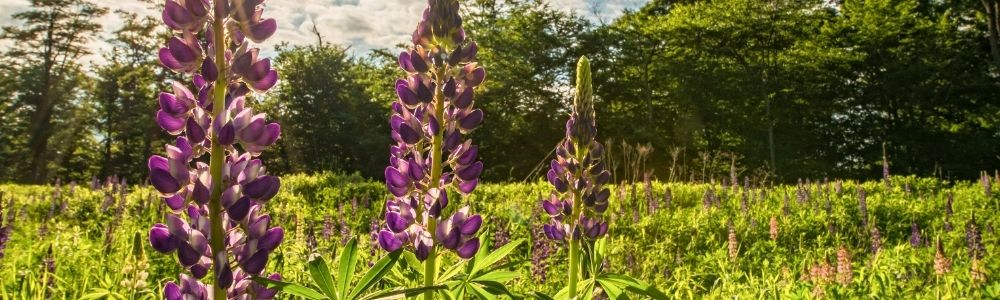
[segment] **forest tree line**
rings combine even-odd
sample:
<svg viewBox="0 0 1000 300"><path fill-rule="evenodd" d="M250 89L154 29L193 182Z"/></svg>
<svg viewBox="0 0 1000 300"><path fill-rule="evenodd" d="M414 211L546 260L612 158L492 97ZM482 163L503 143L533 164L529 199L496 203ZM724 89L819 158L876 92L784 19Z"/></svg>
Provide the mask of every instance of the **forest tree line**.
<svg viewBox="0 0 1000 300"><path fill-rule="evenodd" d="M476 102L488 114L484 125L473 133L487 167L485 180L535 180L561 136L570 99L574 63L581 54L591 57L600 140L607 140L619 179L635 179L647 172L660 179L699 180L728 177L733 165L740 177L766 174L787 182L806 177L881 177L884 157L895 173L974 179L980 170L1000 168L1000 25L997 0L934 1L930 0L656 0L612 20L559 10L542 0L476 0L466 4L465 25L480 48L479 60L490 69L485 85ZM160 66L156 54L167 36L155 18L106 9L86 0L32 0L32 9L9 16L21 24L3 28L2 38L11 44L0 56L0 181L35 183L120 176L137 183L146 180L146 159L169 142L154 120L159 91L167 91L174 75ZM380 179L389 154L388 106L396 98L392 82L402 74L395 61L399 48L356 53L348 46L323 41L323 28L316 28L316 41L307 45L279 45L273 59L281 77L276 91L260 99L267 114L282 124L282 139L265 156L273 173L335 171ZM107 30L111 50L95 54L87 45ZM118 14L124 21L120 28L103 28L94 20L106 14ZM89 54L104 58L97 65L80 62Z"/></svg>

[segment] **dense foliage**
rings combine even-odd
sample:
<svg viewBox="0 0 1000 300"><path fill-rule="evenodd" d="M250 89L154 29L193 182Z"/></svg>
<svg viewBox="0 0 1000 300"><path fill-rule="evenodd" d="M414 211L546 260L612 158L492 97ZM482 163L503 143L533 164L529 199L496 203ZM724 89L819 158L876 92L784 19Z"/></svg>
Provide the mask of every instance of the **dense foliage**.
<svg viewBox="0 0 1000 300"><path fill-rule="evenodd" d="M980 182L949 182L928 178L892 177L890 187L883 182L815 181L794 185L766 186L753 180L746 186L652 182L612 186L606 260L601 265L602 269L643 278L669 295L684 298L693 295L757 298L802 297L813 295L898 298L903 297L1000 298L998 239L994 229L1000 197L994 189L988 194ZM161 221L167 210L150 187L98 183L94 186L68 184L60 186L0 185L3 201L2 236L8 236L0 260L0 296L9 297L72 299L107 297L134 299L159 298L159 285L175 277L180 267L167 256L154 254L144 236L150 223ZM351 237L359 239L359 274L379 256L387 255L371 240L371 225L382 219L382 199L388 196L382 183L367 181L359 177L324 174L313 176L296 175L284 177L282 190L268 205L276 222L285 225L287 238L267 267L294 282L309 282L305 264L309 253L314 250L332 261ZM518 237L531 237L509 257L511 270L521 274L510 282L510 289L518 294L540 291L552 294L565 285L566 248L548 242L540 228L547 220L537 204L552 188L545 182L526 184L484 184L466 202L490 221L482 227L484 247L493 249ZM398 264L382 284L403 285L408 273L423 268L412 256ZM973 218L981 239L967 239ZM943 252L937 260L935 242L940 239ZM972 255L979 258L973 273ZM864 201L859 201L859 191L864 190ZM880 237L873 246L873 233Z"/></svg>
<svg viewBox="0 0 1000 300"><path fill-rule="evenodd" d="M726 173L733 159L749 174L771 172L787 183L799 177L877 178L884 155L898 173L972 179L978 170L1000 168L997 99L1000 87L997 59L996 1L845 0L754 1L750 0L688 1L656 0L611 20L556 9L544 0L481 0L463 2L466 30L480 48L479 63L493 70L476 97L478 106L487 114L483 128L471 134L481 147L485 180L534 180L562 135L561 124L572 98L573 58L588 54L594 67L595 109L602 119L601 134L609 151L624 155L642 146L655 177L705 180ZM12 16L17 25L4 28L3 38L14 45L0 56L0 166L0 179L49 184L56 178L83 180L119 174L136 183L145 180L143 155L170 140L149 125L148 111L169 75L156 67L153 52L165 33L143 27L150 21L143 16L122 14L123 28L104 28L114 49L93 55L107 57L94 66L80 61L86 41L102 30L81 15L97 16L105 11L86 0L35 0L32 10ZM273 62L286 79L264 100L269 114L285 124L287 137L263 156L275 162L273 170L282 173L331 171L358 172L368 178L381 178L385 158L388 109L396 94L390 83L403 74L396 67L396 49L378 49L365 54L323 41L323 28L316 28L317 43L277 47ZM635 178L622 163L611 166L616 180ZM56 17L52 26L43 26L50 12ZM81 37L67 44L54 43L70 36Z"/></svg>

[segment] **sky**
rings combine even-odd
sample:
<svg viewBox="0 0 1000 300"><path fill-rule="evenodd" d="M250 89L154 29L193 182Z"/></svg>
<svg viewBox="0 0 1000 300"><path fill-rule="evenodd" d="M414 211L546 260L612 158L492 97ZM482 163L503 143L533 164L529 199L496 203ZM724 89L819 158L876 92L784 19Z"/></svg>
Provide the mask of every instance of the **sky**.
<svg viewBox="0 0 1000 300"><path fill-rule="evenodd" d="M425 0L266 0L264 18L275 18L280 26L275 35L261 46L265 55L273 54L273 46L285 41L294 45L314 43L317 37L311 32L314 23L325 41L351 46L351 50L356 56L377 48L393 48L399 43L406 41L419 19L426 4ZM621 15L625 8L638 8L649 0L547 0L554 9L574 12L596 22L608 22ZM158 16L161 12L151 10L146 3L135 0L91 0L99 5L110 8L112 12L119 9ZM17 25L11 14L29 9L29 0L0 0L0 26ZM113 13L99 19L105 31L101 38L91 42L93 47L104 49L110 48L103 40L110 36L109 32L120 26L120 20ZM101 63L99 55L92 55L84 60L94 63ZM0 49L11 44L7 41L0 41Z"/></svg>

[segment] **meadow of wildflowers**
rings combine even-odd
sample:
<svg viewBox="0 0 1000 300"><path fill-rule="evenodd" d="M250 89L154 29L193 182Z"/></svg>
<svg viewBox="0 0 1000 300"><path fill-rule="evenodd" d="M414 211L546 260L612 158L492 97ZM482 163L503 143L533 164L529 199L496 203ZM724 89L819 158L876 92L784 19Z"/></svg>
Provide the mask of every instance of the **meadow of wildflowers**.
<svg viewBox="0 0 1000 300"><path fill-rule="evenodd" d="M253 112L254 97L271 89L280 78L255 45L267 40L278 29L274 19L264 18L263 0L166 1L161 21L175 33L158 52L161 64L183 77L158 97L157 125L177 139L148 160L149 183L128 185L123 179L94 180L89 186L0 185L0 299L261 299L284 298L331 299L385 299L415 297L426 299L524 299L813 298L898 298L908 295L942 298L1000 298L995 221L1000 200L991 189L997 179L984 172L976 183L890 175L888 158L883 158L882 181L800 180L794 185L775 184L764 178L745 178L741 186L733 164L729 176L719 182L659 182L646 175L640 180L614 182L606 161L610 155L599 141L590 62L585 56L577 61L575 96L569 107L564 139L559 140L545 176L529 183L481 184L478 180L485 167L469 134L483 124L488 113L475 107L474 94L486 78L486 70L476 62L478 44L466 38L458 1L429 0L407 49L398 55L398 66L406 75L394 83L397 99L391 105L388 160L383 183L334 174L269 176L259 155L280 138L280 126ZM957 231L951 223L966 224Z"/></svg>

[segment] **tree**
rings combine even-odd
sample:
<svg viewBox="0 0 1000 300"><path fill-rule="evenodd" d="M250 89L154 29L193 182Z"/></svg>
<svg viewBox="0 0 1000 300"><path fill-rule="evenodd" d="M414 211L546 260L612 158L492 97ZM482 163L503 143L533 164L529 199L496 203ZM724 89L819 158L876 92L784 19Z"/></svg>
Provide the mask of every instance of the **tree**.
<svg viewBox="0 0 1000 300"><path fill-rule="evenodd" d="M467 6L471 13L466 13L465 26L479 46L479 62L489 69L483 91L476 95L476 103L486 114L485 125L474 131L472 136L480 146L480 156L488 167L483 173L485 180L523 180L540 164L547 165L552 152L564 133L564 120L571 102L574 61L580 55L576 47L579 37L591 27L579 16L554 9L542 1L518 1L480 0Z"/></svg>
<svg viewBox="0 0 1000 300"><path fill-rule="evenodd" d="M282 137L272 155L277 155L285 172L313 172L335 170L348 172L359 171L366 177L377 178L383 174L386 159L385 152L389 144L387 120L389 97L373 94L377 89L368 90L359 81L363 78L371 76L378 78L389 72L379 71L380 66L361 62L348 56L346 48L326 43L321 40L317 44L306 46L279 46L275 63L281 77L276 93L266 103L267 110L282 126ZM393 81L388 77L374 82L387 86Z"/></svg>
<svg viewBox="0 0 1000 300"><path fill-rule="evenodd" d="M21 84L15 105L27 115L27 146L20 151L21 161L28 163L21 167L21 181L39 183L45 181L50 174L47 166L52 154L49 148L49 141L55 131L53 127L53 117L58 111L72 108L74 97L79 96L79 87L74 84L80 72L78 59L90 53L86 45L101 28L95 20L105 14L107 10L85 0L31 0L31 10L14 14L13 18L24 23L21 27L8 26L3 28L3 38L13 41L15 45L5 54L18 68Z"/></svg>
<svg viewBox="0 0 1000 300"><path fill-rule="evenodd" d="M172 77L175 73L166 71L160 66L156 55L163 33L159 31L159 21L151 17L140 17L134 13L122 11L116 11L122 20L122 27L115 30L112 37L108 41L113 47L102 55L106 63L95 68L97 78L90 95L95 104L98 117L95 128L102 140L101 152L98 175L102 177L115 175L137 182L145 178L147 171L145 167L148 154L167 142L153 119L158 106L156 101L158 92L168 89L165 78Z"/></svg>

